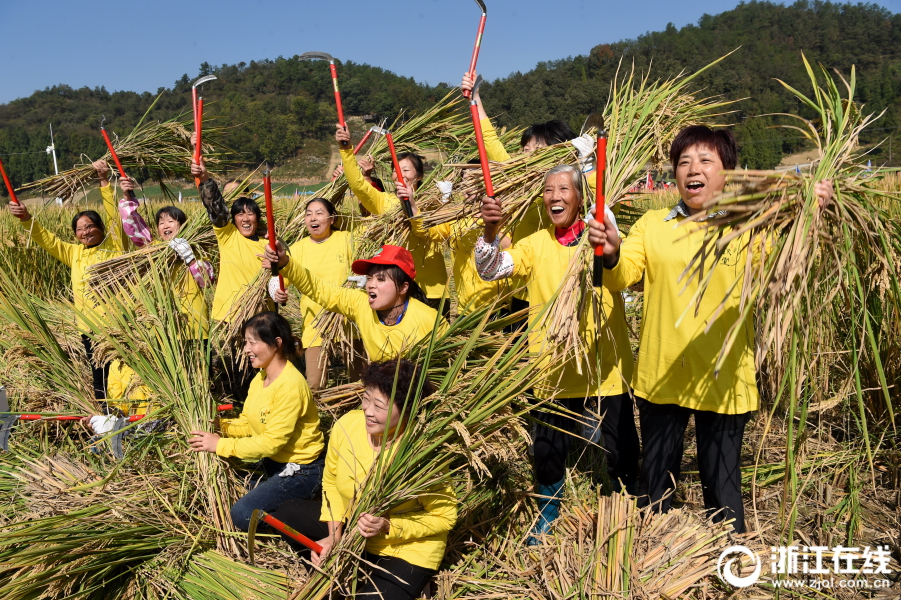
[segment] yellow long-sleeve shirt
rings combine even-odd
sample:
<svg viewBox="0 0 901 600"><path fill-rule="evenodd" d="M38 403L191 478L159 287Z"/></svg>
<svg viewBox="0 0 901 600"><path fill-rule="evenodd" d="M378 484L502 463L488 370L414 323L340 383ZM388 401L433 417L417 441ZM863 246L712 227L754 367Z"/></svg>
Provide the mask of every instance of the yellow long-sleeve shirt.
<svg viewBox="0 0 901 600"><path fill-rule="evenodd" d="M745 322L718 376L714 376L715 363L730 328L738 316L741 284L731 291L723 313L712 323L710 331L704 332L730 286L743 271L745 238L733 241L715 271L695 317L694 305L686 312L698 284L693 278L684 290L685 283L677 280L700 246L703 234L678 225L686 219L680 216L665 222L669 209L648 211L632 227L620 250L620 258L615 268L604 272L604 286L619 291L645 278L643 315L638 358L632 384L636 395L657 404L676 404L689 408L727 414L739 414L756 410L759 403L754 364L754 348L755 336L752 317ZM708 272L712 266L712 257L704 272Z"/></svg>
<svg viewBox="0 0 901 600"><path fill-rule="evenodd" d="M370 361L381 361L394 359L403 354L405 350L432 333L436 321L440 319L439 328L447 327L446 323L435 310L416 300L411 298L405 314L400 323L390 326L381 323L376 312L369 306L368 295L361 290L331 285L314 276L297 261L291 259L282 271L299 291L327 310L342 314L356 324Z"/></svg>
<svg viewBox="0 0 901 600"><path fill-rule="evenodd" d="M90 293L87 287L87 268L123 254L126 247L124 243L125 238L119 218L117 205L112 186L101 187L104 216L108 234L99 245L89 248L83 244L64 242L45 229L36 220L20 221L21 226L28 232L32 240L58 260L71 268L71 285L76 313L87 313L99 316L104 314L105 310ZM77 316L77 324L80 331L87 332L91 329L81 316Z"/></svg>
<svg viewBox="0 0 901 600"><path fill-rule="evenodd" d="M324 437L319 428L319 414L306 380L289 361L279 376L268 387L264 387L265 372L261 370L251 383L243 409L238 419L222 419L220 426L223 436L217 443L216 453L220 456L254 460L268 457L276 462L285 463L309 464L318 458L324 447Z"/></svg>
<svg viewBox="0 0 901 600"><path fill-rule="evenodd" d="M132 382L136 375L134 371L122 361L115 360L110 363L109 374L107 382L107 396L110 406L119 410L126 415L145 415L148 407L146 400L150 397L150 389L145 385L132 386Z"/></svg>
<svg viewBox="0 0 901 600"><path fill-rule="evenodd" d="M218 278L211 313L212 318L218 321L228 321L234 304L258 275L261 268L261 259L257 256L264 253L267 241L261 238L254 240L243 236L232 222L223 227L213 227L219 247L219 262Z"/></svg>
<svg viewBox="0 0 901 600"><path fill-rule="evenodd" d="M438 245L414 236L408 242L416 270L416 282L429 299L438 299L443 296L448 280L442 245ZM340 152L344 167L344 172L350 189L358 198L364 207L374 215L380 215L391 209L401 201L393 194L379 191L364 179L353 153L353 145L346 149L341 149Z"/></svg>
<svg viewBox="0 0 901 600"><path fill-rule="evenodd" d="M481 222L470 219L463 219L450 223L446 223L429 228L423 228L421 219L412 219L411 228L414 236L429 240L434 244L443 244L449 241L453 259L453 274L459 314L466 314L494 301L507 292L509 283L505 280L486 282L479 277L473 258L473 253L476 242L483 232Z"/></svg>
<svg viewBox="0 0 901 600"><path fill-rule="evenodd" d="M350 272L353 259L353 237L348 231L333 231L329 238L319 244L309 237L303 238L291 246L290 251L293 260L302 265L313 275L329 285L340 286L345 283ZM318 331L314 328L313 323L323 308L304 293L300 302L300 309L303 316L302 344L304 348L318 347L322 345L322 340ZM286 285L290 283L290 279L285 281Z"/></svg>
<svg viewBox="0 0 901 600"><path fill-rule="evenodd" d="M629 342L623 301L619 293L612 294L607 290L602 290L603 313L607 319L599 330L592 310L587 310L580 325L580 334L587 353L582 357L581 374L574 359L563 362L554 369L543 384L535 388L536 396L543 397L571 398L614 395L627 392L634 364ZM528 295L532 307L537 310L551 300L563 282L577 247L562 246L555 238L554 228L550 227L525 238L507 250L514 263L513 274L528 279ZM537 353L549 345L543 327L539 326L530 334L530 348ZM595 358L600 351L600 374L596 370Z"/></svg>
<svg viewBox="0 0 901 600"><path fill-rule="evenodd" d="M434 494L422 495L393 507L384 515L390 522L389 532L367 539L366 550L374 555L396 557L423 568L436 569L440 566L446 547L448 532L453 528L457 518L457 502L452 488L448 486L434 490ZM332 428L323 476L323 501L320 520L338 522L348 520L352 504L378 456L378 452L372 448L365 426L365 416L362 410L355 410L341 417ZM355 528L355 523L347 523L347 529Z"/></svg>

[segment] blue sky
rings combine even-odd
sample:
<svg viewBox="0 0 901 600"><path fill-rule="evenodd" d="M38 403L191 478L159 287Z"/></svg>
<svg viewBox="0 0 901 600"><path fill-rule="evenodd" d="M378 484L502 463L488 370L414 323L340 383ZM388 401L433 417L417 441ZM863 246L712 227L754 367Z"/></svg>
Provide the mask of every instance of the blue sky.
<svg viewBox="0 0 901 600"><path fill-rule="evenodd" d="M0 22L3 26L0 66L0 103L30 95L33 91L60 83L75 87L104 85L108 90L155 91L158 87L171 86L184 72L194 79L202 62L220 65L299 54L312 50L328 52L341 59L371 64L433 84L443 81L457 85L468 65L480 13L474 0L244 0L166 0L92 3L67 0L0 0ZM488 0L488 22L478 69L488 80L533 68L537 62L587 53L593 46L664 28L670 21L679 27L696 22L703 13L714 14L733 8L737 1L695 0L683 3L672 0L635 0L619 2L592 0ZM901 0L884 0L879 3L895 13L901 11Z"/></svg>

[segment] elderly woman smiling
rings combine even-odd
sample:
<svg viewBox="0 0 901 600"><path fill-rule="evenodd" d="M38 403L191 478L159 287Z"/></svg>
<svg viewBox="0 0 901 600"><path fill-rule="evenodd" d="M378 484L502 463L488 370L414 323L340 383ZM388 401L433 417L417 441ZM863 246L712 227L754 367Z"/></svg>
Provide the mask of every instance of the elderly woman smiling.
<svg viewBox="0 0 901 600"><path fill-rule="evenodd" d="M552 400L568 414L581 415L586 404L600 398L599 411L602 416L602 445L607 454L608 470L612 479L627 484L637 479L639 447L628 383L633 365L621 295L603 291L605 323L597 324L593 314L586 314L580 325L581 338L588 355L580 370L573 358L554 367L543 384L534 390L536 397ZM563 282L585 228L582 213L581 173L572 166L562 165L550 170L546 175L543 202L550 226L520 240L505 251L501 251L498 230L502 219L501 206L496 199L486 197L483 201L481 215L484 222L484 235L476 242L475 259L479 275L488 282L516 275L526 282L530 303L536 312L552 299ZM579 431L581 423L577 418L547 411L535 411L534 416L540 423L534 435L534 464L541 514L535 533L545 533L559 514L566 460L572 435ZM530 334L530 347L540 352L550 344L540 322ZM596 370L594 358L600 351L601 371Z"/></svg>

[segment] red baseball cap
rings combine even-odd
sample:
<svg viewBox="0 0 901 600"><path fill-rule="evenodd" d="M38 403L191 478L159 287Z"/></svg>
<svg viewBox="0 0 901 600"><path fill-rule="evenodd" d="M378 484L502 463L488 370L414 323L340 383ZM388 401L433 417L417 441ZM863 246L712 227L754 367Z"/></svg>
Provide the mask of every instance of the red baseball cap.
<svg viewBox="0 0 901 600"><path fill-rule="evenodd" d="M399 267L403 272L409 276L411 280L415 279L416 273L412 255L408 250L402 247L391 245L384 245L369 259L357 260L353 262L351 268L354 273L360 275L366 275L371 267L375 265L391 265Z"/></svg>

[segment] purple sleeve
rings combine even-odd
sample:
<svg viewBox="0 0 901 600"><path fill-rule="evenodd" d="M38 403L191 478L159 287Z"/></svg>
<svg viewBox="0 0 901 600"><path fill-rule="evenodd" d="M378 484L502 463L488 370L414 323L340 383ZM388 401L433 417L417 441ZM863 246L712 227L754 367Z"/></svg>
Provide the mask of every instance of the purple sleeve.
<svg viewBox="0 0 901 600"><path fill-rule="evenodd" d="M119 201L118 208L123 227L124 232L136 247L141 248L151 243L152 239L151 233L146 223L138 211L139 203L135 200L124 198Z"/></svg>
<svg viewBox="0 0 901 600"><path fill-rule="evenodd" d="M190 273L200 288L204 288L211 284L215 279L215 273L212 264L207 261L201 260L194 260L188 267Z"/></svg>

